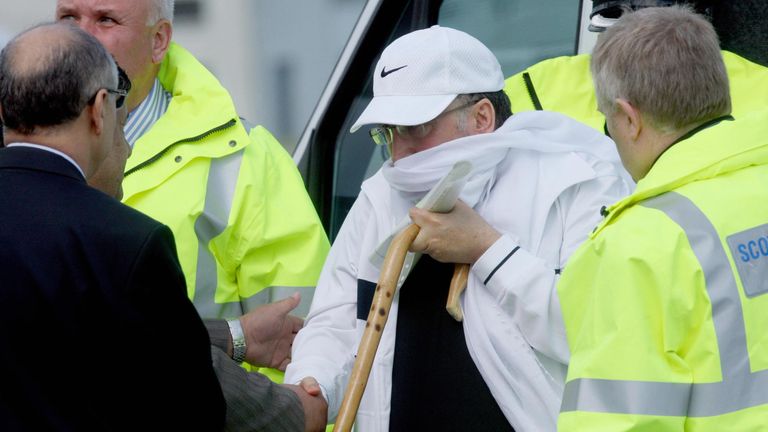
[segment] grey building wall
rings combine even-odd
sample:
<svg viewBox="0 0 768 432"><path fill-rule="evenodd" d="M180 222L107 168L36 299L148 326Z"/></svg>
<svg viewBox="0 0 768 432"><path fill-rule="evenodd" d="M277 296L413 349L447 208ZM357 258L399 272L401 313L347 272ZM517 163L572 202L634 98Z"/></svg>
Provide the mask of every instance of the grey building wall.
<svg viewBox="0 0 768 432"><path fill-rule="evenodd" d="M365 1L356 0L177 0L173 39L188 49L215 74L232 95L240 115L254 123L266 126L287 148L292 149L314 107ZM4 45L9 37L34 24L53 19L56 0L0 0L0 44Z"/></svg>

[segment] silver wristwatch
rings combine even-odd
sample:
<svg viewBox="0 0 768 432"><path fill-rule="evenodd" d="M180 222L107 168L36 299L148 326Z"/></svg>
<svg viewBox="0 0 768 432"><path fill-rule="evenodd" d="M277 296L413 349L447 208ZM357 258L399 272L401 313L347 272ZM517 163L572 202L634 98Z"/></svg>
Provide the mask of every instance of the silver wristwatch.
<svg viewBox="0 0 768 432"><path fill-rule="evenodd" d="M231 335L233 344L233 351L232 358L235 362L240 363L244 362L246 351L246 343L239 318L234 320L227 320Z"/></svg>

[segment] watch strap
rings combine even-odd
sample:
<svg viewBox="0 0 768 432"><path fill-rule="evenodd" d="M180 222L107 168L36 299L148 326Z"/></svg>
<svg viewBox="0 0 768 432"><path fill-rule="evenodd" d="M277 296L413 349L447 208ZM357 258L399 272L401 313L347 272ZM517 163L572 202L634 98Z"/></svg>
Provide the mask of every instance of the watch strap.
<svg viewBox="0 0 768 432"><path fill-rule="evenodd" d="M232 359L237 363L241 363L244 361L246 352L246 342L239 318L234 320L226 320L229 327L232 339L233 349Z"/></svg>

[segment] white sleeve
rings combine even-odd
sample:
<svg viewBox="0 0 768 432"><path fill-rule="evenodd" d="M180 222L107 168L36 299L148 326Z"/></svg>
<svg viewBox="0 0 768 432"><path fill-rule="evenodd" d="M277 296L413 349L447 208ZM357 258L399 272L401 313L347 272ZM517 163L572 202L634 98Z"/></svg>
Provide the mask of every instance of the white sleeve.
<svg viewBox="0 0 768 432"><path fill-rule="evenodd" d="M563 238L560 247L560 268L554 268L544 260L524 249L510 236L504 235L493 244L473 266L472 270L517 325L528 342L535 350L563 364L568 364L569 353L563 320L556 288L560 273L565 266L567 260L580 244L584 242L601 219L600 209L613 203L629 193L629 185L619 176L602 176L573 186L562 193L557 200L561 215L556 223L562 223Z"/></svg>
<svg viewBox="0 0 768 432"><path fill-rule="evenodd" d="M304 326L297 335L292 348L292 361L287 368L284 381L288 383L297 384L305 377L310 376L318 380L328 403L329 422L333 420L339 410L348 379L354 362L359 336L357 329L357 262L359 258L362 232L370 207L365 199L359 197L347 216L331 249L320 276L309 313Z"/></svg>

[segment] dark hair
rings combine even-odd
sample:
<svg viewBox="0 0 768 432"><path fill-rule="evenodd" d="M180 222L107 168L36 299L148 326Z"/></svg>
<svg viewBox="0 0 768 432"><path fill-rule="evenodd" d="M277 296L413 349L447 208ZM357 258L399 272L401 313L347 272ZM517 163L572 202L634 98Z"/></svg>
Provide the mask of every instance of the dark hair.
<svg viewBox="0 0 768 432"><path fill-rule="evenodd" d="M511 108L511 104L509 98L503 89L495 92L476 93L460 95L470 101L477 102L484 98L488 99L494 108L495 112L495 128L497 129L512 115Z"/></svg>
<svg viewBox="0 0 768 432"><path fill-rule="evenodd" d="M88 102L99 89L108 86L113 89L116 82L115 64L110 55L97 39L71 24L47 23L33 27L14 38L0 53L0 104L5 128L24 134L32 134L36 127L50 127L64 124L78 117ZM30 58L28 42L24 38L30 32L43 27L59 27L66 30L56 42L33 51L36 58Z"/></svg>

